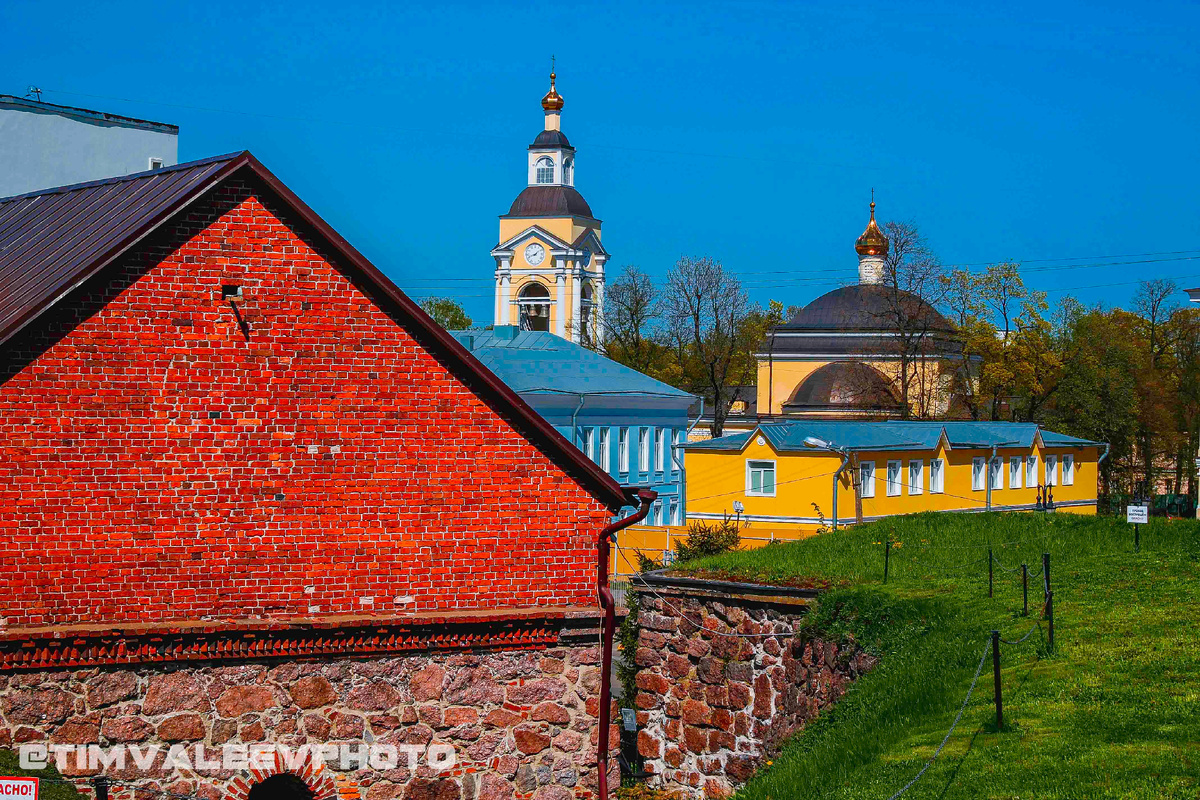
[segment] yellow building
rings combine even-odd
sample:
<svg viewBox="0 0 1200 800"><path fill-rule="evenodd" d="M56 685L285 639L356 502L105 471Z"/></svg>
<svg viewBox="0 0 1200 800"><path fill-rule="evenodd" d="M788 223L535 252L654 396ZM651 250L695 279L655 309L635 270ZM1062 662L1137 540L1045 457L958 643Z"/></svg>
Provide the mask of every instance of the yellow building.
<svg viewBox="0 0 1200 800"><path fill-rule="evenodd" d="M508 213L500 217L499 243L490 251L495 260L495 325L519 325L522 329L548 331L583 345L594 343L603 331L604 266L609 256L601 244L601 221L595 218L587 202L575 188L575 149L560 128L564 98L555 90L555 75L552 71L550 91L542 98L545 126L528 149L528 185L513 202Z"/></svg>
<svg viewBox="0 0 1200 800"><path fill-rule="evenodd" d="M763 352L757 353L757 413L760 417L797 416L812 418L874 418L903 416L906 410L915 417L943 416L953 408L952 377L962 355L954 326L917 294L895 287L887 278L888 240L876 223L872 200L869 223L854 245L859 258L859 281L816 298L784 324L769 331ZM745 423L731 427L746 429Z"/></svg>
<svg viewBox="0 0 1200 800"><path fill-rule="evenodd" d="M752 431L685 445L687 521L735 518L748 524L744 534L749 541L796 538L824 529L895 515L931 511L1036 510L1050 500L1055 511L1088 514L1096 512L1098 463L1107 454L1107 445L1058 434L1024 423L823 421L800 419L760 424Z"/></svg>

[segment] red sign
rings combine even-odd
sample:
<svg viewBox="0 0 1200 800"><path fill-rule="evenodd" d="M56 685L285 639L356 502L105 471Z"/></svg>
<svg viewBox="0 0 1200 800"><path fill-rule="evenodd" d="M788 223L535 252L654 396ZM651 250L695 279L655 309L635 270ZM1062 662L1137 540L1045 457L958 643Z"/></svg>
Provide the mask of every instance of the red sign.
<svg viewBox="0 0 1200 800"><path fill-rule="evenodd" d="M39 779L35 777L0 777L0 800L37 800Z"/></svg>

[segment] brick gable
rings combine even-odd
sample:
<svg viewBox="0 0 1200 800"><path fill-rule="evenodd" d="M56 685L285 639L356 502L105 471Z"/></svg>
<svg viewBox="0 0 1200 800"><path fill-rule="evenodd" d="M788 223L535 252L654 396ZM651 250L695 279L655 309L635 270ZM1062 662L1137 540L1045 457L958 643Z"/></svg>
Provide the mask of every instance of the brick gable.
<svg viewBox="0 0 1200 800"><path fill-rule="evenodd" d="M0 533L11 568L0 576L0 613L10 627L187 619L417 612L594 604L595 534L610 516L607 510L453 371L424 347L419 336L373 301L371 289L316 248L302 223L292 221L258 185L231 178L7 343L0 366ZM222 295L222 285L241 286L240 322Z"/></svg>

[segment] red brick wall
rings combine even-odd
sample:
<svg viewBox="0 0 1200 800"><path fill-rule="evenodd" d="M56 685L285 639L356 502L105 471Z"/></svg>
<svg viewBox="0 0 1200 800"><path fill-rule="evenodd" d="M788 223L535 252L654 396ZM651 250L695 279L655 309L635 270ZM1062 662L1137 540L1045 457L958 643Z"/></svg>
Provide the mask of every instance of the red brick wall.
<svg viewBox="0 0 1200 800"><path fill-rule="evenodd" d="M609 514L365 294L252 186L230 181L6 346L0 357L0 613L10 627L93 621L153 621L202 617L327 614L594 603L594 536ZM222 284L241 284L244 298L237 302L250 332L246 339L221 291Z"/></svg>

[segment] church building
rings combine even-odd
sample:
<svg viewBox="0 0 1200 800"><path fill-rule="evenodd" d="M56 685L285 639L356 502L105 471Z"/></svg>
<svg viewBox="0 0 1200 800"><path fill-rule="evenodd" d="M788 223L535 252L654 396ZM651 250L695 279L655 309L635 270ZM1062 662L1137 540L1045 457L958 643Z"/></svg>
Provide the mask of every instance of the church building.
<svg viewBox="0 0 1200 800"><path fill-rule="evenodd" d="M875 221L875 204L872 200L869 223L854 245L859 259L859 282L824 294L803 307L788 322L771 330L757 359L757 417L873 418L906 416L924 417L943 416L952 410L954 371L963 354L953 325L926 300L893 284L888 275L889 241Z"/></svg>
<svg viewBox="0 0 1200 800"><path fill-rule="evenodd" d="M587 347L596 343L603 331L604 266L609 256L601 244L601 223L575 186L575 149L560 128L564 98L555 89L555 75L552 71L550 91L543 97L544 127L528 148L528 185L513 202L507 214L500 216L499 243L490 251L496 262L495 326L516 325L524 330L547 331Z"/></svg>

